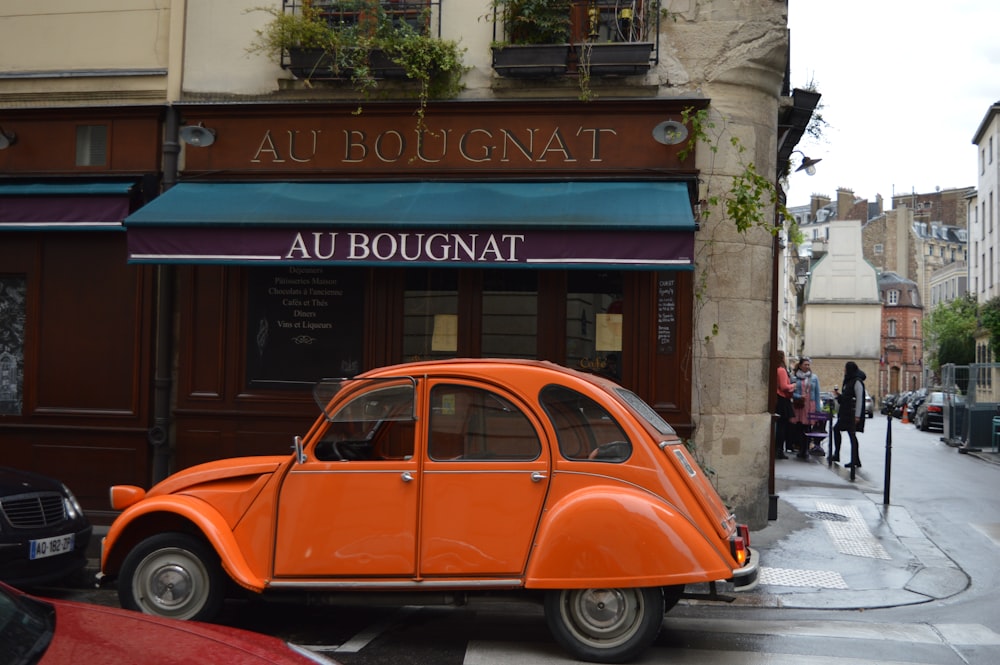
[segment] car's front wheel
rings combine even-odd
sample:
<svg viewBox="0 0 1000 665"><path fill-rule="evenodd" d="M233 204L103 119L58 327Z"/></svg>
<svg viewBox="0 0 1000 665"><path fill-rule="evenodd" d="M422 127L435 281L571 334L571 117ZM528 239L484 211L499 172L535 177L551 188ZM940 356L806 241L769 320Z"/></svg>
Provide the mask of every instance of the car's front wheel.
<svg viewBox="0 0 1000 665"><path fill-rule="evenodd" d="M212 619L221 608L225 596L226 578L216 553L202 541L187 534L175 533L162 533L144 540L128 554L123 563L118 582L119 599L122 607L153 615L178 619L206 621Z"/></svg>
<svg viewBox="0 0 1000 665"><path fill-rule="evenodd" d="M574 589L548 591L545 600L545 613L547 622L556 641L576 658L587 661L605 663L620 663L634 659L653 643L661 627L665 610L664 594L660 588L609 588L605 589Z"/></svg>

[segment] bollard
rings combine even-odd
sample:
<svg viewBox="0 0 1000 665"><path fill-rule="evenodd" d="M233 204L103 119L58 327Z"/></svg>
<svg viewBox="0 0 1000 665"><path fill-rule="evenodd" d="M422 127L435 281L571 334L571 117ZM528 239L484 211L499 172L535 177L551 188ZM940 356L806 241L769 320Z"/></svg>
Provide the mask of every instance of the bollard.
<svg viewBox="0 0 1000 665"><path fill-rule="evenodd" d="M888 416L885 450L885 463L884 480L883 505L888 506L890 502L891 463L892 451L891 425L892 419L891 412Z"/></svg>

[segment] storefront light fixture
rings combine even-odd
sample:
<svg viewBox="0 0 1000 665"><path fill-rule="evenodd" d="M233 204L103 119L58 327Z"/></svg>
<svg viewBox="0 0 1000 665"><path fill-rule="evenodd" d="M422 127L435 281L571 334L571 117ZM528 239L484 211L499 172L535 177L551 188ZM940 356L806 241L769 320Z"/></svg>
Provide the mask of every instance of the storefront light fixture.
<svg viewBox="0 0 1000 665"><path fill-rule="evenodd" d="M215 130L206 127L201 123L194 125L187 125L180 128L179 133L180 139L187 144L196 147L207 147L214 143L216 136Z"/></svg>
<svg viewBox="0 0 1000 665"><path fill-rule="evenodd" d="M654 140L665 145L676 145L685 141L689 134L686 126L680 122L673 120L668 120L659 123L653 128L652 133Z"/></svg>
<svg viewBox="0 0 1000 665"><path fill-rule="evenodd" d="M0 150L4 150L17 143L17 135L12 131L6 131L0 126Z"/></svg>
<svg viewBox="0 0 1000 665"><path fill-rule="evenodd" d="M799 150L794 150L792 154L799 153L802 157L802 161L800 165L796 170L796 172L805 171L807 175L815 175L816 171L816 164L823 160L819 159L813 159L807 156Z"/></svg>

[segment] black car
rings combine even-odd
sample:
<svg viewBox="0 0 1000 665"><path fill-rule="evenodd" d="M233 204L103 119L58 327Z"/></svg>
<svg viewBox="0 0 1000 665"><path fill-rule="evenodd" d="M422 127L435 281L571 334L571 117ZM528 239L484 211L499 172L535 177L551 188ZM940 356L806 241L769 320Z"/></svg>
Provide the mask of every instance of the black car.
<svg viewBox="0 0 1000 665"><path fill-rule="evenodd" d="M943 429L944 392L931 392L926 398L917 408L914 422L922 431L926 431L933 427Z"/></svg>
<svg viewBox="0 0 1000 665"><path fill-rule="evenodd" d="M84 568L87 562L86 551L93 530L72 492L59 481L42 475L0 466L0 580L19 587L29 587L47 584L65 579Z"/></svg>

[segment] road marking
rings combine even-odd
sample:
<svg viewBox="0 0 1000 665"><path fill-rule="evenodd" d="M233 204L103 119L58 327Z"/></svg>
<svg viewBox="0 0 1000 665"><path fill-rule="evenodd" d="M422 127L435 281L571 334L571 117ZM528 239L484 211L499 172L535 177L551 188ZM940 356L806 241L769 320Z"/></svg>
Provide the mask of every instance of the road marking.
<svg viewBox="0 0 1000 665"><path fill-rule="evenodd" d="M849 588L841 575L834 571L810 570L765 567L761 567L759 574L759 584L764 585L816 588L843 589Z"/></svg>
<svg viewBox="0 0 1000 665"><path fill-rule="evenodd" d="M357 653L382 634L394 623L421 609L421 606L403 606L385 618L369 626L352 637L347 641L339 645L299 645L318 653Z"/></svg>
<svg viewBox="0 0 1000 665"><path fill-rule="evenodd" d="M792 620L770 621L678 618L667 616L664 623L664 629L672 631L784 636L789 637L810 637L878 640L928 644L955 644L969 646L987 646L1000 645L1000 635L980 624L940 624L837 621L800 621Z"/></svg>
<svg viewBox="0 0 1000 665"><path fill-rule="evenodd" d="M754 653L743 650L730 651L654 648L647 651L634 662L641 664L668 663L672 665L704 665L708 663L715 665L872 665L872 658L852 658L764 652ZM470 642L463 665L551 665L583 662L573 660L553 645L500 642ZM894 661L878 660L879 665L920 665L911 661Z"/></svg>
<svg viewBox="0 0 1000 665"><path fill-rule="evenodd" d="M847 519L841 520L824 520L823 524L839 552L850 555L868 558L891 560L890 556L870 532L857 507L840 505L817 501L818 511L839 515Z"/></svg>

